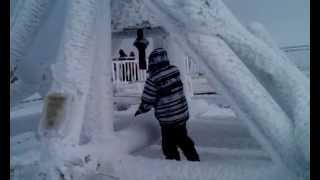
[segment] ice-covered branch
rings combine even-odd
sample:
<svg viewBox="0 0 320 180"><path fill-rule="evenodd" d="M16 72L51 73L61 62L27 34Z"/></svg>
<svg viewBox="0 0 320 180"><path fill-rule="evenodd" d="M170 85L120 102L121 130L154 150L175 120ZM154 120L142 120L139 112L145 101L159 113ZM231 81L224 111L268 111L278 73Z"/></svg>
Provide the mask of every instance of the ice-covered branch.
<svg viewBox="0 0 320 180"><path fill-rule="evenodd" d="M66 126L68 126L69 131L67 132L65 140L72 144L78 144L83 121L84 119L85 106L86 104L90 86L92 65L94 61L93 54L94 54L93 39L95 20L96 2L92 0L73 0L68 2L66 17L66 24L65 24L62 42L56 64L52 65L53 83L50 92L59 92L71 97L72 103L66 113L68 122L66 122Z"/></svg>
<svg viewBox="0 0 320 180"><path fill-rule="evenodd" d="M280 98L280 103L286 111L294 121L295 129L295 134L297 143L300 147L306 157L307 161L310 161L310 146L309 142L310 134L310 125L309 121L310 117L309 110L310 112L309 105L309 94L305 93L309 91L309 83L304 83L306 87L303 97L295 97L296 101L295 104L289 104L293 101L286 103L281 103L282 100ZM286 55L278 46L266 29L261 23L254 22L248 26L251 33L252 33L257 37L261 39L277 53L285 61L290 64L294 65ZM299 92L295 92L295 96L301 96ZM284 94L282 93L277 96L281 96ZM282 82L286 81L286 79L283 79ZM285 66L281 67L285 69ZM280 76L276 75L280 78ZM304 105L304 107L300 106ZM285 100L287 99L282 98ZM302 83L301 82L296 83Z"/></svg>
<svg viewBox="0 0 320 180"><path fill-rule="evenodd" d="M254 76L228 46L221 39L208 36L196 35L190 35L188 41L197 54L199 59L207 59L204 63L210 70L211 76L217 77L225 88L224 93L228 93L233 100L234 98L235 105L248 115L248 119L246 121L251 127L255 137L259 139L272 154L273 158L279 158L288 166L295 169L300 168L298 163L300 159L294 140L293 133L293 127L288 117L261 84L257 80ZM261 130L258 133L255 129ZM215 51L211 51L211 49L215 49ZM275 122L275 116L277 120Z"/></svg>
<svg viewBox="0 0 320 180"><path fill-rule="evenodd" d="M255 36L263 41L271 48L280 55L283 59L289 63L291 62L287 55L282 51L276 42L272 37L270 33L269 33L264 25L258 22L251 22L247 27L250 32Z"/></svg>
<svg viewBox="0 0 320 180"><path fill-rule="evenodd" d="M255 75L262 84L269 92L276 101L288 115L291 119L295 128L294 130L297 137L302 135L303 137L295 143L299 146L307 161L309 161L309 144L307 143L310 136L310 96L309 92L310 86L310 82L297 67L281 58L278 54L257 39L243 34L232 33L224 36L219 36L225 41ZM298 123L302 123L302 126L297 126Z"/></svg>

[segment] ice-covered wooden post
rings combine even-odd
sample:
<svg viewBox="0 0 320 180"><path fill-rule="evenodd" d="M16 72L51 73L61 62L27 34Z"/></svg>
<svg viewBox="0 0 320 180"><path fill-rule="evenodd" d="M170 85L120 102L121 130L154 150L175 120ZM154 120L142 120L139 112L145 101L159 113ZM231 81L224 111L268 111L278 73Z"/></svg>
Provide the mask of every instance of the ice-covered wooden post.
<svg viewBox="0 0 320 180"><path fill-rule="evenodd" d="M299 155L294 141L293 132L293 126L290 122L290 120L280 107L244 64L224 42L224 41L216 37L207 36L194 34L189 36L188 42L195 51L199 59L209 59L205 62L206 68L210 70L211 75L207 74L211 83L218 84L213 81L212 76L219 78L219 84L222 85L221 92L227 95L229 100L232 104L232 108L237 112L238 117L245 121L254 135L271 155L276 163L283 163L287 166L296 170L300 168L298 164L299 160ZM273 116L277 117L277 122L274 122ZM210 51L211 48L217 49L214 51ZM259 129L263 129L263 131L256 131Z"/></svg>
<svg viewBox="0 0 320 180"><path fill-rule="evenodd" d="M52 66L53 83L49 92L49 96L56 93L68 100L68 108L64 109L65 113L62 125L58 128L64 128L69 130L63 132L59 137L64 144L75 145L79 144L80 133L85 116L85 109L90 88L92 64L94 63L92 42L95 13L95 1L91 0L73 0L68 2L66 17L66 23L64 29L62 42L58 56L57 63ZM49 119L44 118L43 121L47 121Z"/></svg>
<svg viewBox="0 0 320 180"><path fill-rule="evenodd" d="M250 32L258 38L265 42L267 45L275 51L287 61L290 61L286 54L284 54L284 53L277 44L275 40L273 39L271 35L267 30L265 26L259 22L251 22L247 27Z"/></svg>
<svg viewBox="0 0 320 180"><path fill-rule="evenodd" d="M46 171L52 173L50 177L54 179L57 173L55 169L63 170L64 164L64 160L69 158L71 150L65 150L71 148L75 148L79 145L80 135L85 117L86 106L90 89L91 81L92 65L95 59L94 54L93 38L95 22L96 1L92 0L72 0L67 2L66 23L64 28L63 37L56 64L52 65L52 70L53 82L49 92L43 113L43 117L40 123L39 130L43 146L41 153L43 163L47 165ZM76 156L75 153L71 154Z"/></svg>
<svg viewBox="0 0 320 180"><path fill-rule="evenodd" d="M310 134L310 125L309 121L310 117L309 110L310 112L308 100L309 99L309 95L303 95L302 97L298 97L295 99L301 99L303 98L305 105L302 109L301 106L302 105L295 107L296 105L304 102L295 102L296 104L291 104L291 106L287 105L283 107L285 111L289 114L294 121L294 132L297 143L299 147L302 151L304 155L308 162L310 161L310 140L309 142ZM273 39L270 34L266 29L263 24L256 22L249 24L248 28L250 31L252 33L257 37L261 39L277 53L281 56L283 60L290 64L294 65L283 51L281 51L279 47ZM307 86L306 89L310 89ZM302 111L299 113L300 109ZM300 114L300 116L297 115Z"/></svg>
<svg viewBox="0 0 320 180"><path fill-rule="evenodd" d="M94 44L95 48L95 56L93 56L93 66L91 79L89 96L86 111L86 119L83 126L84 133L90 138L91 143L96 144L106 144L109 138L113 137L114 132L113 129L113 102L112 95L113 97L112 86L113 86L111 77L112 77L110 65L112 65L112 58L111 53L112 49L111 42L111 19L110 0L99 0L97 2L95 30L95 40Z"/></svg>

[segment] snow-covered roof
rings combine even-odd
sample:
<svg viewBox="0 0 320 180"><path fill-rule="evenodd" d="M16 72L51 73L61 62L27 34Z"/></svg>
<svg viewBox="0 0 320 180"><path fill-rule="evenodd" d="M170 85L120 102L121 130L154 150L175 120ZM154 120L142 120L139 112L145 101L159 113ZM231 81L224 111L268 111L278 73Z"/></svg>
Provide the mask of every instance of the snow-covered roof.
<svg viewBox="0 0 320 180"><path fill-rule="evenodd" d="M157 22L156 17L147 9L146 8L143 0L112 0L111 3L111 12L112 18L111 16L112 31L114 32L118 32L131 27L154 27L159 26L160 22Z"/></svg>

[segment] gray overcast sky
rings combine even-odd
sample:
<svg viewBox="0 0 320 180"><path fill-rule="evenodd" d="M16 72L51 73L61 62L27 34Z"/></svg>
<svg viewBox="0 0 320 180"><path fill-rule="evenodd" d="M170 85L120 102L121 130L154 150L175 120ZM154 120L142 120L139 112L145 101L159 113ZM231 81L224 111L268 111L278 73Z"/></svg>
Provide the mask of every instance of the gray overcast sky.
<svg viewBox="0 0 320 180"><path fill-rule="evenodd" d="M310 45L310 0L223 0L236 17L245 25L253 21L258 21L264 24L268 30L281 47L283 46L300 45L305 44Z"/></svg>

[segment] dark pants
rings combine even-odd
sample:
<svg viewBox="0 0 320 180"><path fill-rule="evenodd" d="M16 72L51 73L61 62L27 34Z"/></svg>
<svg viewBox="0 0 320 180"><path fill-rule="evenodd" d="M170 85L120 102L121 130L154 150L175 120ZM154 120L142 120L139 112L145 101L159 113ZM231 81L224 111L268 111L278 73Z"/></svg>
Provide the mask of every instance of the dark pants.
<svg viewBox="0 0 320 180"><path fill-rule="evenodd" d="M180 148L187 159L187 160L192 161L200 161L200 159L193 142L190 137L188 137L186 126L186 124L176 126L168 125L162 125L161 127L162 139L162 149L166 159L171 159L180 160L180 156L178 151L178 147Z"/></svg>

